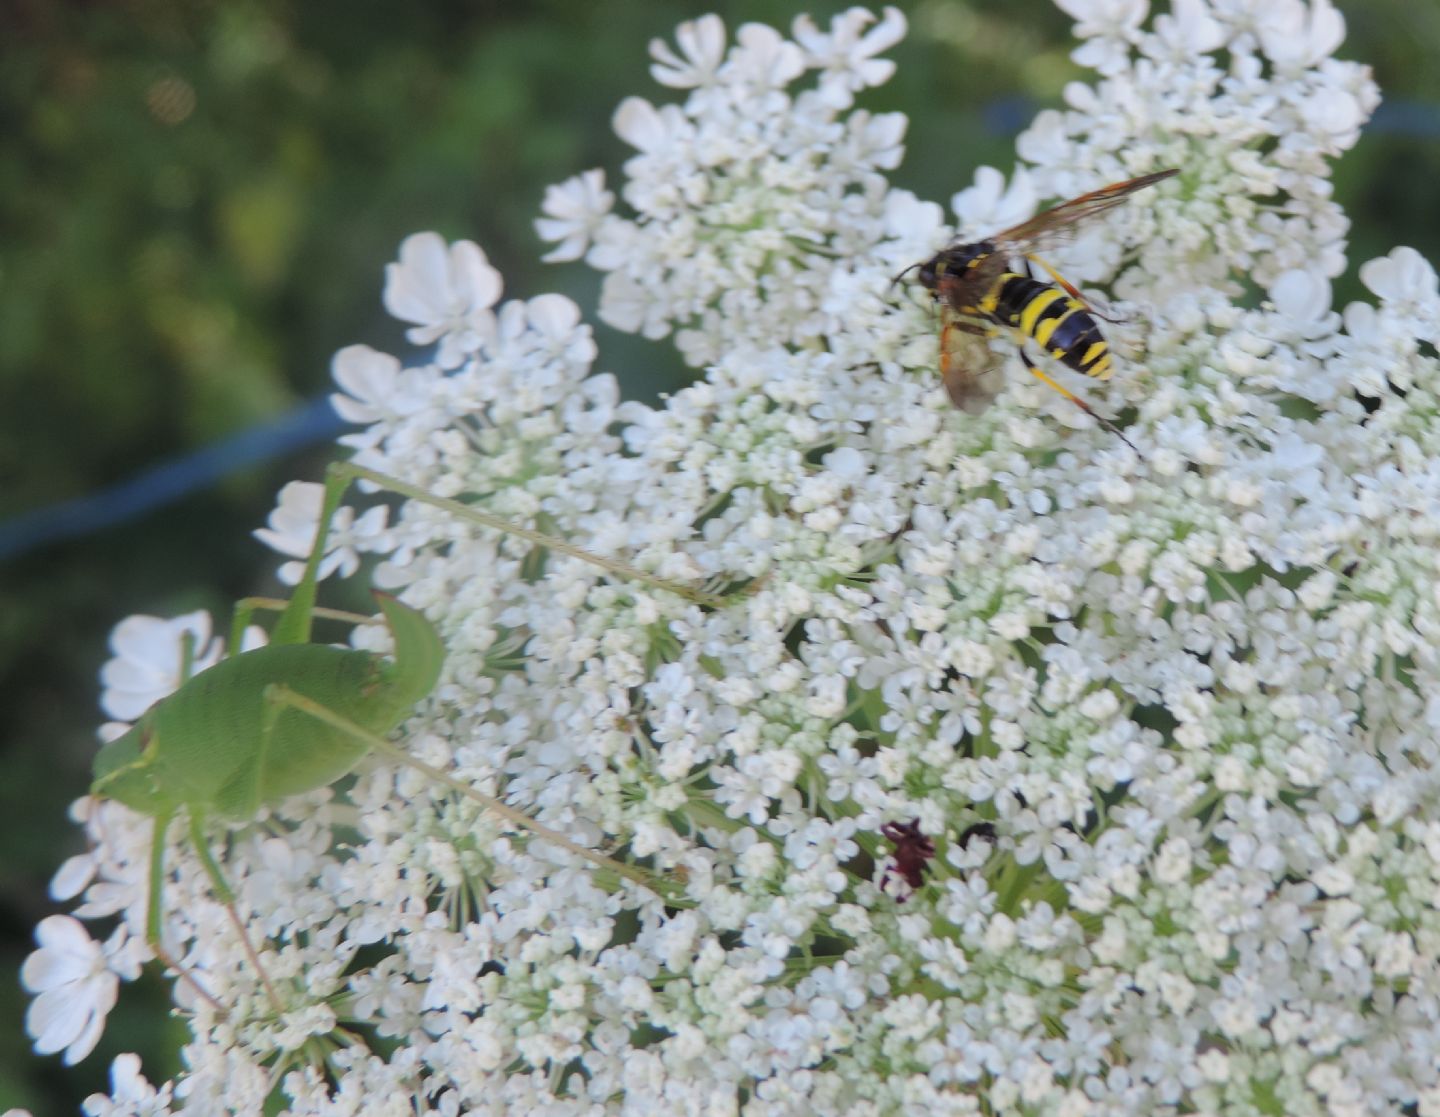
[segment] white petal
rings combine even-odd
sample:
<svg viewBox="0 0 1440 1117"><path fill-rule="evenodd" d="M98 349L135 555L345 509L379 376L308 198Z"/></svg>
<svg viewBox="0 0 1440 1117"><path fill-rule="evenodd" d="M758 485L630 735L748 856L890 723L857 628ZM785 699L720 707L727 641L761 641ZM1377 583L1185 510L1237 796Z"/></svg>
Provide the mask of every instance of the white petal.
<svg viewBox="0 0 1440 1117"><path fill-rule="evenodd" d="M982 166L976 170L974 185L956 194L952 199L952 208L967 228L1001 229L1017 223L1030 215L1034 210L1037 198L1029 173L1024 167L1018 168L1007 189L1002 174L994 167Z"/></svg>
<svg viewBox="0 0 1440 1117"><path fill-rule="evenodd" d="M612 118L612 126L619 137L640 151L651 152L662 147L668 142L669 134L659 113L653 105L641 98L631 96L622 101Z"/></svg>
<svg viewBox="0 0 1440 1117"><path fill-rule="evenodd" d="M894 189L887 195L885 207L885 232L888 237L903 240L933 240L941 229L944 217L942 208L936 202L922 201L909 191Z"/></svg>
<svg viewBox="0 0 1440 1117"><path fill-rule="evenodd" d="M555 248L542 256L542 261L547 263L573 261L583 257L589 242L585 234L570 232L572 223L541 218L535 221L536 232L540 239L545 241L558 242Z"/></svg>
<svg viewBox="0 0 1440 1117"><path fill-rule="evenodd" d="M177 638L187 631L194 635L197 647L203 647L211 638L211 618L208 612L201 610L167 619L143 615L132 616L121 621L112 632L110 642L112 650L119 656L144 663L161 664L168 667L175 654Z"/></svg>
<svg viewBox="0 0 1440 1117"><path fill-rule="evenodd" d="M472 312L492 307L503 291L503 281L497 269L490 265L485 254L478 244L463 239L450 246L448 276L450 289L468 311Z"/></svg>
<svg viewBox="0 0 1440 1117"><path fill-rule="evenodd" d="M332 405L340 416L350 422L370 423L387 414L382 403L394 395L402 366L397 358L365 345L351 345L338 350L332 361L332 377L346 394L331 394Z"/></svg>
<svg viewBox="0 0 1440 1117"><path fill-rule="evenodd" d="M684 22L677 27L676 38L681 54L677 55L662 39L652 39L648 50L657 63L649 68L652 76L658 83L674 88L691 88L707 84L712 80L723 58L725 46L725 33L723 21L717 15L709 14L697 20Z"/></svg>
<svg viewBox="0 0 1440 1117"><path fill-rule="evenodd" d="M94 877L96 869L95 858L88 853L75 855L65 860L52 877L50 885L50 896L58 901L66 901L80 894L89 884Z"/></svg>
<svg viewBox="0 0 1440 1117"><path fill-rule="evenodd" d="M1407 246L1400 246L1391 251L1388 256L1371 260L1362 265L1359 271L1361 282L1383 301L1393 302L1434 298L1437 291L1437 279L1435 271L1419 252Z"/></svg>
<svg viewBox="0 0 1440 1117"><path fill-rule="evenodd" d="M402 242L399 261L385 266L386 277L382 301L388 312L401 321L428 325L444 314L444 306L436 304L437 292L443 292L448 285L448 252L446 242L437 232L423 232L409 236Z"/></svg>
<svg viewBox="0 0 1440 1117"><path fill-rule="evenodd" d="M36 997L27 1009L25 1021L26 1032L34 1041L34 1050L39 1054L48 1055L61 1051L83 1032L89 1016L88 1006L61 991L47 991Z"/></svg>
<svg viewBox="0 0 1440 1117"><path fill-rule="evenodd" d="M324 485L314 482L291 481L282 488L277 505L268 518L268 527L254 530L253 535L282 555L298 558L307 558L314 543L316 530L324 500Z"/></svg>
<svg viewBox="0 0 1440 1117"><path fill-rule="evenodd" d="M529 323L536 331L549 339L561 339L571 334L580 322L581 313L577 304L568 297L554 293L537 296L526 304Z"/></svg>
<svg viewBox="0 0 1440 1117"><path fill-rule="evenodd" d="M736 37L737 43L727 67L742 81L759 85L763 88L780 89L805 71L805 55L798 46L787 40L775 29L764 24L748 23L738 29Z"/></svg>
<svg viewBox="0 0 1440 1117"><path fill-rule="evenodd" d="M155 1090L141 1072L141 1062L138 1056L132 1053L123 1053L114 1059L111 1066L111 1093L113 1098L120 1101L147 1101L155 1097Z"/></svg>
<svg viewBox="0 0 1440 1117"><path fill-rule="evenodd" d="M1320 320L1331 308L1331 286L1326 278L1306 271L1295 269L1283 273L1270 288L1270 297L1280 312L1300 322L1314 322Z"/></svg>
<svg viewBox="0 0 1440 1117"><path fill-rule="evenodd" d="M41 948L27 956L21 967L21 983L29 992L41 993L65 986L93 972L101 957L101 948L89 935L83 924L70 916L54 915L45 918L36 928L35 937Z"/></svg>
<svg viewBox="0 0 1440 1117"><path fill-rule="evenodd" d="M103 1034L107 1017L118 998L118 981L112 981L109 987L110 992L103 1002L92 1006L90 1011L84 1018L80 1028L66 1048L62 1060L66 1065L74 1065L83 1060L91 1053Z"/></svg>

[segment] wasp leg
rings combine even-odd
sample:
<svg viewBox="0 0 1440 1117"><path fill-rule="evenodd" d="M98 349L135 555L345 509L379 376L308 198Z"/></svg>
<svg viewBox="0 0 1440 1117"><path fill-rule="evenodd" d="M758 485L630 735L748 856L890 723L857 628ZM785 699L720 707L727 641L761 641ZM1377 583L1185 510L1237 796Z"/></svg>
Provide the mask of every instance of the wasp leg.
<svg viewBox="0 0 1440 1117"><path fill-rule="evenodd" d="M1064 387L1040 369L1030 358L1022 343L1019 347L1020 358L1030 373L1043 383L1084 410L1101 425L1116 435L1139 456L1139 451L1120 429L1093 409L1081 398Z"/></svg>
<svg viewBox="0 0 1440 1117"><path fill-rule="evenodd" d="M1038 255L1027 253L1024 257L1027 276L1035 278L1031 263L1037 264L1047 273L1051 280L1084 306L1091 315L1113 324L1123 322L1125 318L1112 316L1098 309L1093 298L1088 299L1050 264Z"/></svg>

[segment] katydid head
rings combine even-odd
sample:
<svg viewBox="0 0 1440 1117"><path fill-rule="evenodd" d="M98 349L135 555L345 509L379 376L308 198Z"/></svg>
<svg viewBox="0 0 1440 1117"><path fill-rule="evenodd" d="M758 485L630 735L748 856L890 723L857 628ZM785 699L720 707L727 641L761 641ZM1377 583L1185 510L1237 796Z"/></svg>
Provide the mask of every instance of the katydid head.
<svg viewBox="0 0 1440 1117"><path fill-rule="evenodd" d="M148 711L136 724L121 736L103 746L97 754L93 766L94 777L90 790L93 795L114 799L140 813L152 816L173 808L175 802L155 778L149 748L150 732Z"/></svg>

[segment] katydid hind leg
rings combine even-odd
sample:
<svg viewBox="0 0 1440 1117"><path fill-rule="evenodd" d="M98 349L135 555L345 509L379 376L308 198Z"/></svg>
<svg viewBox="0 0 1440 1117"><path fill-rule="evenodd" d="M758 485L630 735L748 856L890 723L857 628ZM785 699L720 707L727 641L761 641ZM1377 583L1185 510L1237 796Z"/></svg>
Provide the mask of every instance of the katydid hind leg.
<svg viewBox="0 0 1440 1117"><path fill-rule="evenodd" d="M201 810L192 808L188 811L191 843L200 859L217 898L225 908L238 934L247 957L254 967L269 1000L276 1013L284 1012L284 1005L270 979L237 908L235 892L228 882L211 847L205 831L205 815Z"/></svg>
<svg viewBox="0 0 1440 1117"><path fill-rule="evenodd" d="M338 730L349 734L372 750L421 773L439 785L457 793L515 826L602 868L659 892L666 892L666 885L644 869L617 861L578 844L563 834L529 817L525 812L483 793L409 754L388 740L288 687L278 684L267 689L267 700L308 715Z"/></svg>

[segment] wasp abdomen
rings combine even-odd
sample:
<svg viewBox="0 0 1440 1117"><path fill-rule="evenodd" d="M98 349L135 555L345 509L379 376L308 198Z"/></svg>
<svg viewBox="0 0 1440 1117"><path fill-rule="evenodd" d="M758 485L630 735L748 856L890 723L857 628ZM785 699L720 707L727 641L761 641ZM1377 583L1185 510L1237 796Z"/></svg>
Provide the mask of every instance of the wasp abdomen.
<svg viewBox="0 0 1440 1117"><path fill-rule="evenodd" d="M980 303L979 310L998 324L1013 328L1026 337L1034 339L1048 354L1072 369L1098 379L1107 379L1113 371L1109 348L1094 319L1082 302L1070 296L1053 284L1014 273L1005 273L997 281L989 294Z"/></svg>

